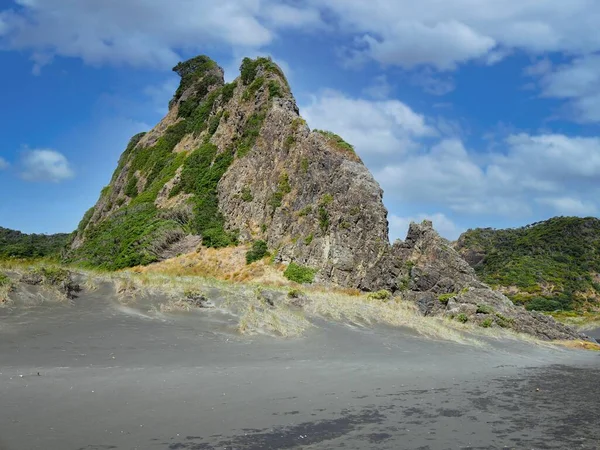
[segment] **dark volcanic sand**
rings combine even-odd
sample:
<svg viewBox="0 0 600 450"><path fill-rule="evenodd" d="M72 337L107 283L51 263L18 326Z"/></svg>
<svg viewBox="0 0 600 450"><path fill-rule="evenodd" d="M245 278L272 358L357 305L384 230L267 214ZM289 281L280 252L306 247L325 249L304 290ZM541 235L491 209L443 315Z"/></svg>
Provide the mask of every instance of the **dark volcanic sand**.
<svg viewBox="0 0 600 450"><path fill-rule="evenodd" d="M550 349L511 341L498 341L483 349L417 338L411 331L383 328L361 330L338 324L321 323L303 339L286 340L263 337L239 337L231 330L233 319L217 311L163 316L144 312L144 308L124 310L109 300L108 292L102 290L77 299L72 306L45 305L28 309L0 310L0 450L211 449L468 449L522 448L534 449L600 449L600 353Z"/></svg>

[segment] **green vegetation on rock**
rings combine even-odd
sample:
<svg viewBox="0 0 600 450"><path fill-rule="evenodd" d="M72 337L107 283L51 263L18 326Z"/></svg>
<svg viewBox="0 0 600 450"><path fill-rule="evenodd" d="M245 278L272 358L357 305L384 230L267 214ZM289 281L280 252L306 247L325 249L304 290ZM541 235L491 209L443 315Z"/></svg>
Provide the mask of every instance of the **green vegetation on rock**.
<svg viewBox="0 0 600 450"><path fill-rule="evenodd" d="M307 267L291 262L284 272L284 276L291 281L303 284L306 283L311 283L314 281L314 277L317 271L314 269Z"/></svg>
<svg viewBox="0 0 600 450"><path fill-rule="evenodd" d="M261 240L253 242L251 249L246 253L246 264L250 264L263 258L269 255L268 250L267 243Z"/></svg>
<svg viewBox="0 0 600 450"><path fill-rule="evenodd" d="M529 310L546 311L580 309L591 301L597 305L600 298L600 220L593 218L558 217L521 228L504 230L480 229L469 230L460 237L457 247L461 253L471 264L484 282L493 286L516 286L520 292L509 296L515 303L522 304Z"/></svg>
<svg viewBox="0 0 600 450"><path fill-rule="evenodd" d="M315 129L313 131L322 135L327 139L328 143L337 149L341 151L350 153L355 155L355 151L353 146L345 141L342 137L330 131L321 130Z"/></svg>

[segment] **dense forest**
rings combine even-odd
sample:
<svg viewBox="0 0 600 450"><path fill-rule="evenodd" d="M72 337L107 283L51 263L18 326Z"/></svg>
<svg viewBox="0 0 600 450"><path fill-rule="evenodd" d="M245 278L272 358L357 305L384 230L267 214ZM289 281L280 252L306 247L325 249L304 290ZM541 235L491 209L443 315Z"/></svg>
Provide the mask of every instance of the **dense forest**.
<svg viewBox="0 0 600 450"><path fill-rule="evenodd" d="M55 234L51 235L37 234L26 234L13 230L0 227L0 258L31 258L54 257L59 257L71 234Z"/></svg>
<svg viewBox="0 0 600 450"><path fill-rule="evenodd" d="M468 230L458 240L457 249L474 268L483 281L493 286L506 288L513 301L524 304L529 309L548 311L578 309L596 309L600 296L600 220L593 218L557 217L545 221L532 224L522 228L498 230L489 228Z"/></svg>

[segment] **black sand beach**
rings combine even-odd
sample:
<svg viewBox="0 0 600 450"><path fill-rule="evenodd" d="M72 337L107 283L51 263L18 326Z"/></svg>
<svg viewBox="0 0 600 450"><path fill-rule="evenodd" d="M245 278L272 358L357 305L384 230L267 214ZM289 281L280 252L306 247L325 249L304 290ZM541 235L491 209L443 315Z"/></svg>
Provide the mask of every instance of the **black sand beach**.
<svg viewBox="0 0 600 450"><path fill-rule="evenodd" d="M50 305L0 310L0 450L209 449L371 449L493 449L500 448L600 449L600 357L599 353L549 348L511 340L493 342L482 348L424 339L411 331L387 328L363 329L323 322L301 339L277 339L266 336L243 337L234 332L231 317L216 310L166 315L147 312L143 305L126 309L101 290L80 297L70 305Z"/></svg>

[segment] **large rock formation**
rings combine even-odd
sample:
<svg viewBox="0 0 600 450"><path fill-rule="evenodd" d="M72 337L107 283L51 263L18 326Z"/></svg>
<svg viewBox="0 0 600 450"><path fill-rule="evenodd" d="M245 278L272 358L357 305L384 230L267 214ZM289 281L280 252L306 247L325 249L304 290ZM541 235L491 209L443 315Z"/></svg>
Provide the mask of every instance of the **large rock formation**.
<svg viewBox="0 0 600 450"><path fill-rule="evenodd" d="M382 202L382 191L351 146L333 133L310 129L302 119L283 73L269 58L244 59L240 75L233 83L224 84L223 70L207 57L201 56L180 64L173 69L181 76L181 83L171 102L167 116L151 131L134 137L121 157L110 183L103 191L96 205L84 215L72 242L69 259L80 263L114 269L149 263L192 250L200 244L210 247L221 247L260 240L265 242L277 261L301 265L316 270L316 280L366 290L387 289L414 300L425 314L444 314L478 321L484 326L506 326L546 338L579 338L577 333L543 316L528 313L480 282L467 262L433 230L431 223L412 224L405 241L389 245L387 214Z"/></svg>
<svg viewBox="0 0 600 450"><path fill-rule="evenodd" d="M122 157L109 185L81 223L72 244L71 259L108 268L118 268L155 261L171 253L174 246L185 251L182 241L196 242L188 235L200 235L204 245L214 247L263 239L281 262L292 262L318 270L316 279L346 286L360 286L367 273L372 271L388 248L387 212L382 203L382 191L351 146L332 133L309 129L301 117L284 75L270 59L244 60L240 76L232 83L224 84L222 69L207 57L199 57L178 65L175 69L181 77L181 84L170 104L168 115L151 132L134 137Z"/></svg>
<svg viewBox="0 0 600 450"><path fill-rule="evenodd" d="M453 247L450 242L440 237L428 220L420 224L411 224L405 242L397 241L387 255L387 273L392 273L394 278L388 278L388 286L402 290L402 296L415 302L424 315L439 315L472 322L484 327L498 326L533 335L542 339L588 339L587 336L557 322L553 318L539 313L526 311L523 307L517 306L503 294L493 290L479 280L474 270Z"/></svg>

